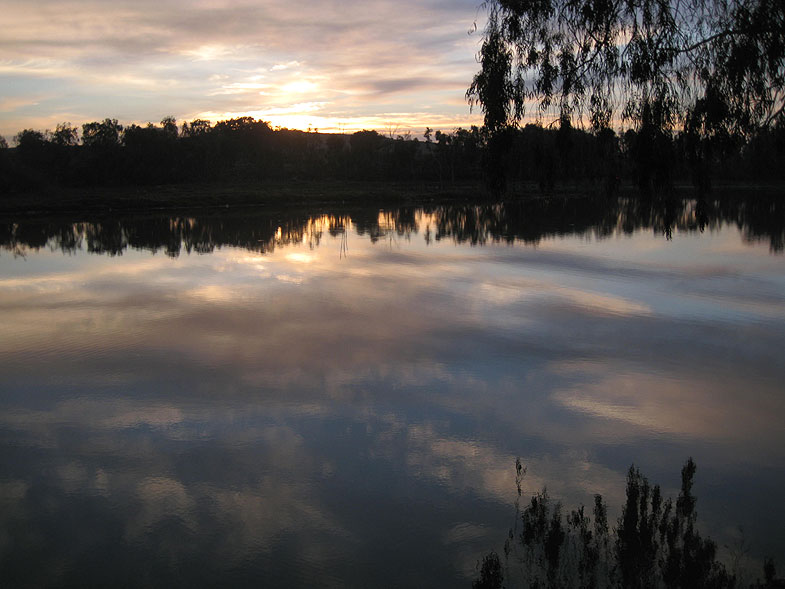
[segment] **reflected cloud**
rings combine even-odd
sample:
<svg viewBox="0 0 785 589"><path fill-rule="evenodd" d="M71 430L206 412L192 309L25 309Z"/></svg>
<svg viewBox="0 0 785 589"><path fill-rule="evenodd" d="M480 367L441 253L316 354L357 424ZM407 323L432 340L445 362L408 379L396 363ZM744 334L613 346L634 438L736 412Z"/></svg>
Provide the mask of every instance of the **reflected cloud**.
<svg viewBox="0 0 785 589"><path fill-rule="evenodd" d="M314 255L308 254L295 252L287 254L285 259L290 262L301 264L306 264L310 263L314 261Z"/></svg>
<svg viewBox="0 0 785 589"><path fill-rule="evenodd" d="M648 305L639 303L628 299L591 292L568 289L560 289L556 288L554 293L558 296L560 295L587 312L596 315L652 315L652 310Z"/></svg>
<svg viewBox="0 0 785 589"><path fill-rule="evenodd" d="M747 387L746 379L724 374L682 375L682 378L665 378L656 374L603 368L602 373L596 375L597 382L590 382L590 374L583 374L580 390L562 390L554 393L553 399L563 406L613 423L613 438L640 437L643 430L659 436L672 436L687 440L693 439L728 446L727 460L746 462L751 459L747 452L756 444L764 442L773 444L771 458L779 461L785 457L777 445L782 436L779 417L785 410L785 403L775 389L759 381L756 387L755 403L744 402L743 392Z"/></svg>
<svg viewBox="0 0 785 589"><path fill-rule="evenodd" d="M679 481L655 475L673 471L692 454L713 485L710 493L699 492L703 521L721 522L729 488L743 496L740 525L762 530L749 486L777 491L783 488L782 381L783 317L769 311L785 303L780 286L783 257L753 248L754 263L721 265L709 241L694 243L688 260L679 251L647 247L659 238L647 227L586 249L585 235L618 236L600 220L569 230L540 210L537 222L507 224L505 212L529 220L536 205L492 207L337 211L315 215L248 214L76 223L53 220L9 225L0 236L9 255L0 256L0 311L6 319L0 341L0 503L0 530L16 530L10 543L0 533L0 559L5 569L20 572L27 554L41 554L40 574L66 574L53 564L62 546L75 546L64 568L98 575L83 582L107 585L102 573L135 562L156 563L149 553L166 554L165 570L193 571L201 578L250 578L262 570L271 578L311 585L329 571L337 584L382 577L397 585L408 584L407 570L436 570L428 584L464 584L486 538L506 532L515 495L514 458L519 455L527 468L524 492L546 488L568 507L590 503L595 492L610 501L612 522L623 498L625 470L633 461L671 492ZM73 539L66 513L80 518L79 537ZM723 295L712 302L698 295L712 287ZM720 232L741 235L718 219ZM31 576L39 585L64 580ZM349 258L341 254L345 238L352 245ZM687 305L694 299L709 310L696 311ZM746 312L726 311L727 300ZM380 562L373 553L400 557ZM733 482L755 470L745 485Z"/></svg>

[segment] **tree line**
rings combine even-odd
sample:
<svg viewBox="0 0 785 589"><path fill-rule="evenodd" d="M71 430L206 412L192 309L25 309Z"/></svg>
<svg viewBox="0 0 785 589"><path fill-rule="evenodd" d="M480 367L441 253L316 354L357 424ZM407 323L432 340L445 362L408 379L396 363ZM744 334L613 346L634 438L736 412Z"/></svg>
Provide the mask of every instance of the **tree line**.
<svg viewBox="0 0 785 589"><path fill-rule="evenodd" d="M449 134L428 130L424 141L403 136L387 137L371 129L349 134L328 134L272 127L268 122L244 116L212 124L204 119L184 122L179 126L174 118L166 117L158 124L122 126L115 118L85 124L79 129L69 123L58 124L54 131L25 129L15 136L12 149L4 141L0 149L0 190L11 191L35 190L52 186L126 186L225 181L310 180L317 179L418 181L450 183L479 178L479 152L483 141L479 128L457 129Z"/></svg>
<svg viewBox="0 0 785 589"><path fill-rule="evenodd" d="M485 181L492 186L508 185L550 192L564 186L613 194L622 182L634 183L646 192L663 192L679 180L707 189L709 176L725 181L785 181L785 126L778 124L749 137L729 137L715 148L711 158L698 161L691 155L694 147L688 133L677 133L654 140L645 129L630 129L619 133L609 128L591 130L573 126L571 118L566 115L551 125L529 124L491 133L488 127L457 128L449 132L426 130L422 140L408 135L386 136L369 129L350 134L329 134L272 127L269 123L248 116L212 123L203 119L179 123L170 116L155 124L123 126L114 119L85 123L80 129L68 123L58 124L54 131L25 129L16 135L10 148L5 141L0 143L0 192L40 191L55 187L131 186L236 181L258 182L324 179L416 183L437 187Z"/></svg>

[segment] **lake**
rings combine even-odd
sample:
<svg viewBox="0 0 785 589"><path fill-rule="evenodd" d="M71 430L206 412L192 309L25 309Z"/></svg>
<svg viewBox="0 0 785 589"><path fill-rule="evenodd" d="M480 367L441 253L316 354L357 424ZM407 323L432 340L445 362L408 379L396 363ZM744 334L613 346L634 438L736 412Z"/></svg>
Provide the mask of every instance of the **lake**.
<svg viewBox="0 0 785 589"><path fill-rule="evenodd" d="M612 524L619 515L631 463L675 499L685 459L695 459L699 528L721 546L721 557L760 574L764 555L785 561L785 293L783 203L753 196L707 202L563 199L390 208L318 208L281 213L252 209L120 217L5 220L0 237L0 580L2 586L399 586L470 587L478 560L491 549L500 551L514 515L516 456L526 465L525 495L544 488L569 511L601 493L608 502Z"/></svg>

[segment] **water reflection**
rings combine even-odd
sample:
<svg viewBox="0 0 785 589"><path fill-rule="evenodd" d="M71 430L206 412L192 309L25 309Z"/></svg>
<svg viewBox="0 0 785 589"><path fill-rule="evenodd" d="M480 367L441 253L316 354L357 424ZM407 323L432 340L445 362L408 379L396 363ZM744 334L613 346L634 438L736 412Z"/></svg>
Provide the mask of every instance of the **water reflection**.
<svg viewBox="0 0 785 589"><path fill-rule="evenodd" d="M224 246L242 247L253 251L268 252L278 247L304 242L317 247L324 233L334 236L342 234L350 224L360 236L369 236L372 242L393 236L408 236L422 232L426 241L452 239L460 243L519 242L534 244L554 236L588 235L600 238L647 229L669 237L676 231L712 231L724 224L736 225L748 242L767 241L773 252L782 252L785 245L785 207L783 199L753 194L747 197L736 195L717 200L552 198L479 205L449 205L418 207L394 207L381 214L375 209L344 209L316 214L294 213L267 213L260 211L205 213L172 218L160 217L102 218L76 222L68 219L46 220L35 219L5 223L0 228L0 247L17 253L48 247L70 252L83 248L92 253L117 255L129 248L165 253L172 257L182 253L207 253Z"/></svg>
<svg viewBox="0 0 785 589"><path fill-rule="evenodd" d="M627 225L615 213L587 210L608 224L585 221L577 230L567 213L527 226L540 202L510 220L499 205L290 216L252 215L66 223L12 224L7 248L25 255L0 257L0 312L5 320L0 343L0 566L5 585L114 585L119 578L135 585L325 585L468 586L477 558L503 540L515 491L513 458L520 454L529 468L528 489L546 486L569 506L589 502L596 491L618 507L631 461L673 494L685 456L696 457L700 520L721 544L743 524L757 559L783 550L783 517L768 508L785 488L781 349L785 346L785 260L764 248L738 247L739 233L717 218L714 232L692 233L696 204L684 205L670 243L647 221L623 240L586 241L586 235L610 235ZM538 247L493 247L494 241L538 241ZM151 252L212 252L201 256L152 256ZM119 258L81 255L84 250L125 254ZM346 237L349 258L339 255Z"/></svg>

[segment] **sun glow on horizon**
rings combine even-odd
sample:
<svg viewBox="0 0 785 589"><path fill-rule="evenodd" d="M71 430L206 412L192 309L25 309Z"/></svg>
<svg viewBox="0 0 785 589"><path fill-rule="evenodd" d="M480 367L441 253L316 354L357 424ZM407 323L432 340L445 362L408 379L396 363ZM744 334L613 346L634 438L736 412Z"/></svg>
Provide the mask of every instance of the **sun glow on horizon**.
<svg viewBox="0 0 785 589"><path fill-rule="evenodd" d="M379 115L339 117L320 113L325 110L322 103L304 103L285 107L229 112L208 111L196 113L182 120L205 119L214 124L220 121L243 117L250 117L267 122L274 128L330 133L349 134L363 130L374 130L386 136L410 135L419 136L426 127L446 131L451 131L456 128L482 124L481 117L474 115L459 117L453 117L431 113L392 113Z"/></svg>
<svg viewBox="0 0 785 589"><path fill-rule="evenodd" d="M466 36L466 28L474 13L459 4L425 5L418 3L380 5L375 18L369 20L361 3L338 15L331 3L316 1L308 8L315 18L304 22L298 6L263 3L236 9L212 0L194 5L180 0L150 7L123 2L120 13L98 12L82 0L65 5L54 0L41 0L42 10L31 11L23 0L9 0L9 36L0 65L4 94L0 99L0 133L10 142L22 129L46 130L66 121L76 126L110 117L123 125L153 123L171 115L181 122L202 118L214 123L239 116L252 116L279 127L340 133L372 128L386 135L397 128L400 134L421 133L425 127L447 131L480 123L480 115L470 112L463 95L475 72L478 37ZM61 23L78 23L93 32L89 43L77 42ZM410 31L402 36L389 36L390 28Z"/></svg>

